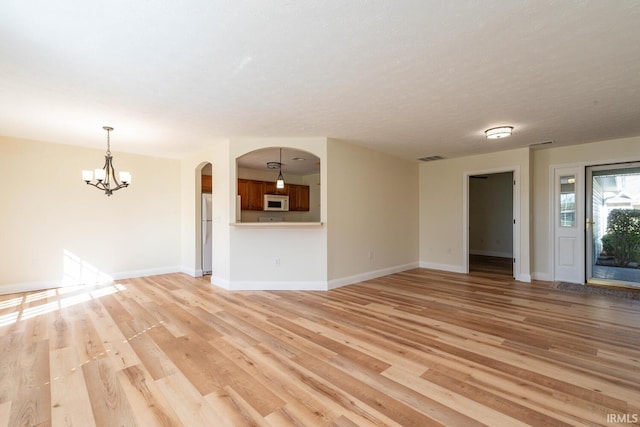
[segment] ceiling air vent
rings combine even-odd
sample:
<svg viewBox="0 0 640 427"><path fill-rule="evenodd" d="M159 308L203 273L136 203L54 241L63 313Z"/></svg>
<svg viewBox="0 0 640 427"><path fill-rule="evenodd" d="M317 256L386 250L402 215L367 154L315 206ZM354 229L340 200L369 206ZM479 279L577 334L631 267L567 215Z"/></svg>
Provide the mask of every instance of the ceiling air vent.
<svg viewBox="0 0 640 427"><path fill-rule="evenodd" d="M433 156L431 156L419 158L418 160L426 162L431 161L439 160L444 159L444 157L437 155Z"/></svg>

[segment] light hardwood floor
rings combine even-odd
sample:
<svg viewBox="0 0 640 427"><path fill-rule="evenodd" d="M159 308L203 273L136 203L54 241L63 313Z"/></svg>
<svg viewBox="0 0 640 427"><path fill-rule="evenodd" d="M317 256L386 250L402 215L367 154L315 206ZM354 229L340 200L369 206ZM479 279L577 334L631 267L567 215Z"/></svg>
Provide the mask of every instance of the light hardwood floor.
<svg viewBox="0 0 640 427"><path fill-rule="evenodd" d="M46 291L0 297L0 426L44 425L63 426L220 426L229 425L282 426L360 426L379 425L424 426L615 425L614 421L634 421L640 413L640 302L559 291L547 283L526 284L489 276L453 274L417 269L326 292L269 291L229 292L212 287L206 280L175 274L122 281L113 286L91 289Z"/></svg>
<svg viewBox="0 0 640 427"><path fill-rule="evenodd" d="M473 275L478 274L486 275L505 276L513 278L513 262L512 258L497 257L478 255L469 255L469 273Z"/></svg>

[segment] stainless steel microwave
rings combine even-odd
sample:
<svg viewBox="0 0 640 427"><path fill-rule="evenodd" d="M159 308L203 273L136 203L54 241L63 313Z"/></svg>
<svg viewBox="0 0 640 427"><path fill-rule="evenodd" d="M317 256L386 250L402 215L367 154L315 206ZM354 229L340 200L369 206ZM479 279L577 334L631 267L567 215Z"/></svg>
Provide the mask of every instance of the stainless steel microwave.
<svg viewBox="0 0 640 427"><path fill-rule="evenodd" d="M289 211L289 196L281 195L265 194L264 198L263 211Z"/></svg>

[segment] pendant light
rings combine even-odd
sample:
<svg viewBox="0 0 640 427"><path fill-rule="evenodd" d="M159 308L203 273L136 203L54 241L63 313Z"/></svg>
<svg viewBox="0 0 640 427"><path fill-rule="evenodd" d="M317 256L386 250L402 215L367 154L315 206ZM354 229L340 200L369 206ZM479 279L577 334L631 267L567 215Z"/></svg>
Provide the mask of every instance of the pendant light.
<svg viewBox="0 0 640 427"><path fill-rule="evenodd" d="M285 185L284 179L281 171L282 163L282 148L280 148L280 152L279 169L279 174L276 181L276 188L279 189L284 189Z"/></svg>
<svg viewBox="0 0 640 427"><path fill-rule="evenodd" d="M103 126L103 129L107 131L107 149L105 157L105 163L102 169L88 170L82 170L82 177L86 184L93 186L103 191L107 196L111 196L114 191L127 187L131 182L131 173L122 171L119 174L120 182L117 180L112 160L113 158L110 151L110 132L114 128L107 126ZM95 182L90 182L94 180L95 178Z"/></svg>

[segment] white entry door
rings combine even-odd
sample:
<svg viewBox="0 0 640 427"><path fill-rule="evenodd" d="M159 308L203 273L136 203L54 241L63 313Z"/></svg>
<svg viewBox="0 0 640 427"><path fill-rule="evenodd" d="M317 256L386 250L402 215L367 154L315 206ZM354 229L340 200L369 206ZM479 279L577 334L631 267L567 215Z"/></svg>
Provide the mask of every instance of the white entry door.
<svg viewBox="0 0 640 427"><path fill-rule="evenodd" d="M581 284L585 283L584 244L585 240L584 213L584 168L576 167L572 168L558 168L554 170L553 176L554 182L552 218L553 222L554 238L553 246L554 280Z"/></svg>

